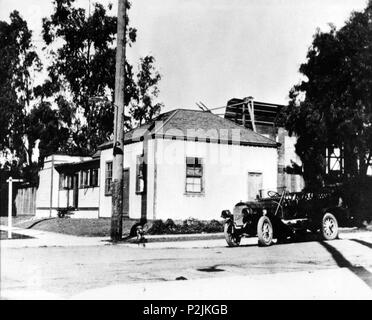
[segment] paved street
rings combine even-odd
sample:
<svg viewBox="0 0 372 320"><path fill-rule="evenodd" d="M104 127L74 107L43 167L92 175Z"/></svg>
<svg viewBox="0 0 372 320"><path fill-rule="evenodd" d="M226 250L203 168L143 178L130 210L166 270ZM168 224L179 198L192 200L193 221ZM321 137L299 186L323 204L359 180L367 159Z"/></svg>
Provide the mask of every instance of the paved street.
<svg viewBox="0 0 372 320"><path fill-rule="evenodd" d="M270 299L325 298L372 299L372 232L341 233L341 239L328 242L320 242L312 237L300 242L275 245L265 248L258 247L256 238L246 239L242 246L237 248L227 248L223 239L173 242L159 242L149 243L144 247L133 244L112 245L102 241L96 244L91 240L83 240L82 246L33 246L27 247L12 245L19 241L26 243L34 240L6 240L1 242L1 298L6 299L21 298L60 299L76 298L103 299L218 299Z"/></svg>

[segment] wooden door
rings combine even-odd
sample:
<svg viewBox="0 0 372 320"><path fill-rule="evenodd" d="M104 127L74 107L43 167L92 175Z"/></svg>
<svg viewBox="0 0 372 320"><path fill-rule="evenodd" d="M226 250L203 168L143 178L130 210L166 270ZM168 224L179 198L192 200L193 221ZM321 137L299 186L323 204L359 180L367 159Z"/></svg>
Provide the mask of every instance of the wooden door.
<svg viewBox="0 0 372 320"><path fill-rule="evenodd" d="M78 187L79 179L79 174L74 174L73 179L73 206L76 210L78 208L79 190L79 185Z"/></svg>
<svg viewBox="0 0 372 320"><path fill-rule="evenodd" d="M129 216L129 195L130 177L130 172L129 168L125 169L124 168L123 187L123 215L127 217Z"/></svg>
<svg viewBox="0 0 372 320"><path fill-rule="evenodd" d="M248 201L251 201L257 199L257 196L260 195L260 190L262 190L262 182L263 180L262 173L256 172L249 172L248 175Z"/></svg>

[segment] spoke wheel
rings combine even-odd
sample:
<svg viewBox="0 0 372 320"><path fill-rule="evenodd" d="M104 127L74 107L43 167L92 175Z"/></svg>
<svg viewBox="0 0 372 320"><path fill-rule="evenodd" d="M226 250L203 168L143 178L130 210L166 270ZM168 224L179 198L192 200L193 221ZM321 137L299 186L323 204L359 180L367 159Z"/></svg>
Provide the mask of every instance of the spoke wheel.
<svg viewBox="0 0 372 320"><path fill-rule="evenodd" d="M322 228L321 226L322 237L326 240L333 240L337 238L339 230L338 229L338 223L336 218L333 214L329 213L325 213L322 220Z"/></svg>
<svg viewBox="0 0 372 320"><path fill-rule="evenodd" d="M257 226L257 228L258 244L262 246L270 246L273 242L273 229L272 224L270 220L267 216L261 216L259 220Z"/></svg>
<svg viewBox="0 0 372 320"><path fill-rule="evenodd" d="M239 246L240 244L241 236L240 236L235 233L233 233L233 225L228 223L225 223L224 228L224 233L225 239L228 245L228 246L233 247Z"/></svg>

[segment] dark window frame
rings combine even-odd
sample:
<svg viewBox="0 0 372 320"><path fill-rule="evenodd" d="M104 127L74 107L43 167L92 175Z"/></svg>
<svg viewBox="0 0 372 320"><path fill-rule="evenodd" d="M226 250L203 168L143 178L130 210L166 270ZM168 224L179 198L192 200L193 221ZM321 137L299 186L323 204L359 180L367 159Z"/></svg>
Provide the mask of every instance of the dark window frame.
<svg viewBox="0 0 372 320"><path fill-rule="evenodd" d="M79 172L80 181L79 186L81 188L89 188L90 181L90 174L89 169L84 169Z"/></svg>
<svg viewBox="0 0 372 320"><path fill-rule="evenodd" d="M111 196L112 194L112 177L113 165L113 161L106 161L105 164L105 186L104 184L105 190L105 196ZM108 166L111 165L111 169L109 170L108 171ZM109 172L110 174L110 175L108 174Z"/></svg>
<svg viewBox="0 0 372 320"><path fill-rule="evenodd" d="M89 186L92 187L98 187L99 185L99 168L93 168L89 170ZM96 172L96 174L93 173Z"/></svg>
<svg viewBox="0 0 372 320"><path fill-rule="evenodd" d="M145 173L144 174L145 166L144 159L143 155L137 155L136 160L136 193L137 195L142 194L145 192L145 181L144 183L145 177L144 179ZM141 179L143 181L142 190L141 187Z"/></svg>
<svg viewBox="0 0 372 320"><path fill-rule="evenodd" d="M204 163L203 158L197 157L186 157L185 166L185 194L190 195L204 195L205 190L204 185ZM198 186L196 185L200 185L200 191L194 191L190 190L190 186ZM190 183L188 179L199 180L199 183Z"/></svg>
<svg viewBox="0 0 372 320"><path fill-rule="evenodd" d="M70 174L60 173L59 176L59 190L63 191L64 190L69 190L73 189L72 180L72 175Z"/></svg>
<svg viewBox="0 0 372 320"><path fill-rule="evenodd" d="M344 165L345 167L344 160L344 151L342 145L341 147L334 145L326 148L326 173L329 174L344 174ZM339 155L336 154L335 150L338 150ZM338 166L338 169L335 169L335 166Z"/></svg>

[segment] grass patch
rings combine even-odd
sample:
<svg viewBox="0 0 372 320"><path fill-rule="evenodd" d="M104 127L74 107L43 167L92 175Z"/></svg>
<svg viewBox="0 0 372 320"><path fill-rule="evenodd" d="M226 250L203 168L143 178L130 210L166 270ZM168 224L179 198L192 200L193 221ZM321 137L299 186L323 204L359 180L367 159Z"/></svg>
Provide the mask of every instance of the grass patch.
<svg viewBox="0 0 372 320"><path fill-rule="evenodd" d="M62 218L35 219L29 216L25 217L13 217L13 226L23 228L28 228L45 231L71 235L89 237L106 237L110 236L111 218L88 219ZM165 221L161 220L149 220L145 226L146 234L151 235L184 234L214 233L223 231L223 224L216 220L206 221L202 221L190 218L176 223L171 219ZM125 219L123 222L123 237L129 236L133 225L139 222L139 219ZM1 217L0 223L7 226L7 217Z"/></svg>
<svg viewBox="0 0 372 320"><path fill-rule="evenodd" d="M105 237L110 236L111 220L110 218L88 219L64 218L55 218L53 219L45 220L38 223L31 228L34 229L65 234L78 236L91 237ZM138 220L123 220L123 235L129 234L131 228Z"/></svg>
<svg viewBox="0 0 372 320"><path fill-rule="evenodd" d="M59 233L78 236L91 237L106 237L110 236L111 218L87 219L65 218L54 218L52 219L44 220L40 221L33 226L32 229ZM146 234L151 235L182 234L214 233L223 231L223 224L217 220L203 221L191 218L176 224L173 220L169 219L165 221L160 220L148 221L145 227ZM132 228L140 220L136 219L125 219L123 222L123 237L129 236Z"/></svg>

